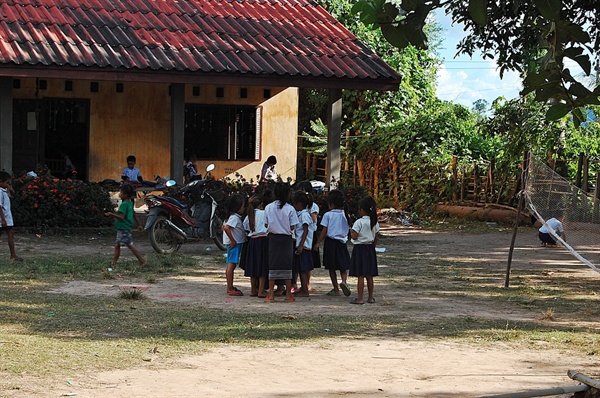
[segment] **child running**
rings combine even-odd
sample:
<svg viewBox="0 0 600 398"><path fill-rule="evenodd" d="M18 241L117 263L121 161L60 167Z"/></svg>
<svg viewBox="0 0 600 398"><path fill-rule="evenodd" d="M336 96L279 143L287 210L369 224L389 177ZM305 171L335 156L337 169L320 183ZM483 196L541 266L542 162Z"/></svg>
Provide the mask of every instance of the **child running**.
<svg viewBox="0 0 600 398"><path fill-rule="evenodd" d="M379 226L377 220L376 205L375 200L371 197L363 197L358 203L360 218L353 225L351 231L351 240L354 245L351 258L350 275L358 277L357 288L357 298L353 299L350 303L355 304L364 304L364 280L366 277L368 290L368 303L375 303L375 299L373 294L374 286L373 276L378 276L377 258L375 248L378 240Z"/></svg>
<svg viewBox="0 0 600 398"><path fill-rule="evenodd" d="M305 191L298 191L294 193L292 200L293 205L296 210L299 221L295 228L296 236L296 246L294 260L294 271L300 275L301 289L295 292L295 296L305 297L309 297L309 290L308 283L310 271L313 269L312 252L312 231L309 229L313 221L308 209L309 209L312 203L312 198Z"/></svg>
<svg viewBox="0 0 600 398"><path fill-rule="evenodd" d="M253 195L249 201L243 225L248 234L248 238L245 271L244 275L251 278L251 289L250 296L257 296L261 298L266 298L267 294L265 290L266 286L266 282L269 272L268 232L265 223L265 215L263 199L260 195Z"/></svg>
<svg viewBox="0 0 600 398"><path fill-rule="evenodd" d="M321 242L324 240L323 259L324 267L328 269L333 288L327 295L332 296L339 296L340 287L345 296L350 296L351 292L347 285L347 272L350 267L350 256L346 245L348 237L349 228L348 219L344 209L344 198L343 193L339 190L333 190L329 192L327 201L330 209L323 217L320 224L323 228L319 237L312 250L317 251ZM336 270L340 270L341 283L338 285Z"/></svg>
<svg viewBox="0 0 600 398"><path fill-rule="evenodd" d="M244 197L238 194L230 196L227 204L227 208L229 213L229 217L223 228L223 244L227 247L226 272L227 294L230 296L243 296L243 293L233 285L234 271L240 260L243 246L247 239L243 224L242 216L245 209L245 201Z"/></svg>
<svg viewBox="0 0 600 398"><path fill-rule="evenodd" d="M291 292L291 285L294 244L292 237L292 232L298 223L298 218L295 209L288 203L289 199L290 189L289 185L281 182L275 183L274 194L276 200L265 207L265 220L267 225L269 240L269 292L266 298L266 302L275 302L274 293L275 281L280 279L285 281L286 291L286 296L285 301L292 302L295 300Z"/></svg>
<svg viewBox="0 0 600 398"><path fill-rule="evenodd" d="M105 212L106 216L115 218L115 227L117 230L117 234L114 251L112 266L115 266L120 256L120 248L121 244L127 246L135 256L139 262L139 266L146 266L146 261L137 248L133 244L131 232L135 221L138 225L138 230L142 231L143 228L136 216L132 199L135 193L135 189L131 184L125 183L120 187L119 197L122 201L117 212Z"/></svg>

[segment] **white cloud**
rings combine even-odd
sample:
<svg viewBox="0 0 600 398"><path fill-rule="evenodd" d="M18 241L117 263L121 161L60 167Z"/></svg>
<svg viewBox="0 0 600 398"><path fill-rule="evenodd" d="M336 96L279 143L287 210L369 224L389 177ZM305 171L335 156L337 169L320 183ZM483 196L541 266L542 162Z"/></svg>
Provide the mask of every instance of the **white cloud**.
<svg viewBox="0 0 600 398"><path fill-rule="evenodd" d="M474 102L480 99L485 99L490 105L499 95L510 99L518 97L521 86L518 72L506 72L502 80L495 61L487 59L474 55L473 59L467 56L453 58L456 51L456 44L465 34L462 28L451 24L450 18L438 12L436 18L444 31L443 35L444 39L443 48L440 52L443 59L443 64L437 72L437 94L440 99L462 104L470 108Z"/></svg>

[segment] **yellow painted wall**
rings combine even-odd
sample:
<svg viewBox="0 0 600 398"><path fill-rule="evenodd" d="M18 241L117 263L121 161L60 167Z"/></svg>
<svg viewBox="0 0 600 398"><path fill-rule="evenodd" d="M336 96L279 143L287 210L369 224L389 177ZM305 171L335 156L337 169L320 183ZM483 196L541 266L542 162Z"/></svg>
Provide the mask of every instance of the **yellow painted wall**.
<svg viewBox="0 0 600 398"><path fill-rule="evenodd" d="M73 81L73 91L64 91L65 80L59 79L48 79L48 88L37 92L38 97L90 99L89 140L89 180L119 179L126 162L126 157L131 154L137 156L137 164L145 180L152 180L155 175L168 176L170 172L170 100L168 84L123 83L123 93L116 93L116 82L99 81L99 93L90 92L90 81ZM297 124L298 106L298 90L294 88L247 87L248 98L240 98L240 87L223 85L224 93L222 99L216 96L217 86L199 86L199 96L193 96L193 85L186 85L185 103L253 105L262 107L261 159L255 162L241 161L222 161L198 159L197 163L199 171L204 169L208 163L215 163L216 167L212 174L218 178L237 172L249 180L259 174L263 163L269 155L277 155L278 163L276 169L284 179L288 176L294 178L296 171ZM21 79L20 88L12 90L14 99L36 98L35 79ZM270 90L271 98L265 99L265 90Z"/></svg>

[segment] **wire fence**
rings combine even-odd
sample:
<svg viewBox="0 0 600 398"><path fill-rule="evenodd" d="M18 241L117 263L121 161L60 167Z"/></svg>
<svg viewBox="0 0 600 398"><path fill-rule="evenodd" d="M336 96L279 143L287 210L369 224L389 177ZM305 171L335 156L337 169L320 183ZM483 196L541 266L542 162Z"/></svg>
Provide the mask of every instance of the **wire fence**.
<svg viewBox="0 0 600 398"><path fill-rule="evenodd" d="M600 201L594 196L590 195L568 181L553 170L544 162L530 154L529 158L525 191L524 190L526 205L540 222L548 227L549 233L558 243L566 248L577 258L589 267L599 272L600 234ZM565 233L561 236L546 223L548 219L564 217L563 222Z"/></svg>

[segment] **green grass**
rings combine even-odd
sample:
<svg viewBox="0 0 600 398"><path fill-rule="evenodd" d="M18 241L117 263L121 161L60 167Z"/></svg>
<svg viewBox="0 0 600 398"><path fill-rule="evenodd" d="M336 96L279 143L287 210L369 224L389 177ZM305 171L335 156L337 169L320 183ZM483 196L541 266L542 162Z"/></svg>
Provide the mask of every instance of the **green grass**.
<svg viewBox="0 0 600 398"><path fill-rule="evenodd" d="M542 318L551 311L554 317L571 323L546 321L517 322L473 316L422 313L419 317L408 316L401 310L396 314L374 311L358 316L342 312L332 315L297 314L296 319L284 319L279 314L239 312L209 309L196 304L147 300L129 300L113 296L78 296L48 292L53 288L69 280L106 282L117 275L151 283L159 282L162 277L223 276L222 254L203 255L201 267L198 260L186 255L164 256L148 255L148 265L141 269L134 260L121 262L114 270L108 271L107 261L91 256L37 258L31 253L23 264L0 261L0 371L16 377L23 373L39 376L62 375L79 372L130 368L150 359L158 348L163 364L186 355L201 353L217 344L240 344L254 346L269 344L298 344L308 340L352 336L366 336L382 338L405 338L409 336L434 339L453 339L480 344L504 343L533 348L558 347L590 355L600 352L596 329L571 325L600 319L600 295L594 293L600 289L600 281L584 283L556 275L550 283L542 283L536 273L525 270L514 270L512 288L503 289L504 271L470 260L467 255L459 260L407 252L402 255L386 252L379 256L380 263L385 266L377 284L418 296L488 307L523 310ZM405 306L412 313L419 313L419 302ZM387 237L387 244L402 244Z"/></svg>

